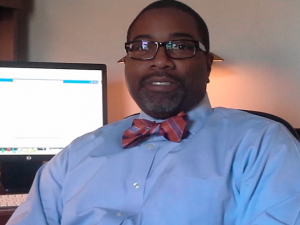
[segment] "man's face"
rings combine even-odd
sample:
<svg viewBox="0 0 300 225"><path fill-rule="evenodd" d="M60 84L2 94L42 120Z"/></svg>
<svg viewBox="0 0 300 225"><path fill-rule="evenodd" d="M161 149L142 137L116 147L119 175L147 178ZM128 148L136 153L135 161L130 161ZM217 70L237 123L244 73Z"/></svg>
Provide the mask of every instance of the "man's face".
<svg viewBox="0 0 300 225"><path fill-rule="evenodd" d="M202 51L197 49L195 57L184 59L173 59L167 56L165 51L165 47L160 47L154 59L144 61L133 59L127 56L125 59L125 73L127 85L130 93L133 98L142 111L155 118L164 119L177 114L181 111L187 112L190 110L202 100L206 92L206 86L209 81L209 75L211 67L212 59L211 55L207 55ZM201 37L198 31L196 23L190 15L182 11L170 8L164 8L162 9L153 9L143 13L133 25L128 41L142 40L164 42L184 39L202 41Z"/></svg>

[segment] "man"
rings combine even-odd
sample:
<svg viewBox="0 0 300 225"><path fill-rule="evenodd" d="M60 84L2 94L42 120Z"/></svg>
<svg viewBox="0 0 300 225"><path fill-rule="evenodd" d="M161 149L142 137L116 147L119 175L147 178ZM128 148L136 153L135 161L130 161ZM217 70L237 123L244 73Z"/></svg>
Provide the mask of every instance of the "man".
<svg viewBox="0 0 300 225"><path fill-rule="evenodd" d="M170 0L163 0L152 3L141 12L129 27L126 46L125 72L127 84L133 98L142 110L140 114L108 125L75 140L63 151L38 171L27 201L19 207L8 224L23 224L102 225L232 225L300 225L300 147L296 139L280 124L241 111L222 108L211 109L206 92L213 57L209 53L209 39L206 25L199 15L183 3Z"/></svg>

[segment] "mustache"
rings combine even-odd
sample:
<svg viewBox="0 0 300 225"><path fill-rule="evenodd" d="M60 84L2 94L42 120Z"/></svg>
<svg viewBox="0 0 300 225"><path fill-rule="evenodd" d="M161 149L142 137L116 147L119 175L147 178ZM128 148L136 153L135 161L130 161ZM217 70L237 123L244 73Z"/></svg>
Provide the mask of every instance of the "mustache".
<svg viewBox="0 0 300 225"><path fill-rule="evenodd" d="M145 75L141 78L140 83L143 83L150 79L154 77L166 77L176 81L182 84L184 84L184 79L181 78L175 75L171 74L167 72L161 71L157 72L156 72L148 74Z"/></svg>

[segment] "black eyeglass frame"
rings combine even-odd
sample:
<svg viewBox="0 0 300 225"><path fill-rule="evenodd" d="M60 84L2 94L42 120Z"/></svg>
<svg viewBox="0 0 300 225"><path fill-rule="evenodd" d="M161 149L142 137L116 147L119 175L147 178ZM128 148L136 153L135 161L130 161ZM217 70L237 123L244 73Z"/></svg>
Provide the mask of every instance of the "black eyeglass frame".
<svg viewBox="0 0 300 225"><path fill-rule="evenodd" d="M149 60L154 59L157 54L158 51L161 46L164 46L165 48L166 55L170 58L175 59L185 59L194 57L196 53L196 50L199 49L204 52L207 53L208 53L205 47L200 41L184 39L180 39L182 40L175 40L163 42L151 41L144 40L130 41L125 43L125 48L126 52L130 58L138 60ZM193 55L192 55L188 57L178 58L170 56L166 47L167 44L172 44L172 42L176 42L177 41L188 41L194 43L194 50ZM156 49L155 53L152 57L146 58L138 58L132 57L129 50L130 50L130 44L134 43L138 43L139 42L148 42L155 43L156 45Z"/></svg>

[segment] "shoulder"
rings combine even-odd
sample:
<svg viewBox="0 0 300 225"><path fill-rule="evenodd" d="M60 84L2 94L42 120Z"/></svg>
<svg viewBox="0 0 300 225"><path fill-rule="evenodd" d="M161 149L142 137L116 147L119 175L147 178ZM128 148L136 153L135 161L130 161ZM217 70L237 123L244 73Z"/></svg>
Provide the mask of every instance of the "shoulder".
<svg viewBox="0 0 300 225"><path fill-rule="evenodd" d="M117 153L123 150L121 143L122 136L124 131L131 126L133 119L137 116L131 116L126 118L104 126L99 128L94 131L82 135L71 142L61 153L58 157L62 157L66 158L67 157L66 161L76 164L78 162L88 157L99 157Z"/></svg>
<svg viewBox="0 0 300 225"><path fill-rule="evenodd" d="M218 107L213 109L212 119L212 123L218 123L218 126L225 126L227 131L229 129L245 136L251 135L257 137L262 137L268 135L266 134L273 135L280 135L289 139L294 139L293 132L295 132L292 126L288 122L283 119L271 114L266 113L262 113L254 111L246 111L234 109Z"/></svg>
<svg viewBox="0 0 300 225"><path fill-rule="evenodd" d="M215 108L210 125L211 126L215 127L215 132L210 134L214 134L216 139L221 142L225 149L233 149L235 153L235 164L241 164L246 165L251 158L254 162L263 160L267 161L269 157L274 158L284 158L284 157L297 159L299 163L300 143L293 135L281 122L243 111L234 109L220 108Z"/></svg>
<svg viewBox="0 0 300 225"><path fill-rule="evenodd" d="M250 111L235 109L219 107L213 109L214 113L213 113L215 117L217 117L221 120L222 120L234 123L249 124L257 124L261 126L267 126L277 124L279 125L279 122L269 117L269 118L263 115L263 113L260 115L254 111Z"/></svg>
<svg viewBox="0 0 300 225"><path fill-rule="evenodd" d="M119 142L120 142L121 139L124 131L131 126L133 119L137 116L131 116L124 119L105 125L101 127L96 130L79 137L74 140L70 145L73 148L78 148L87 147L90 145L88 144L96 145L100 145L104 143L105 141L105 144L113 145Z"/></svg>

